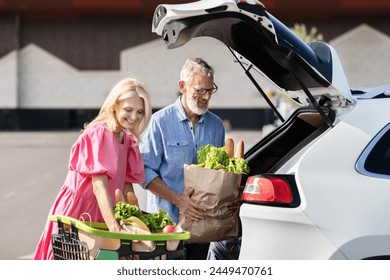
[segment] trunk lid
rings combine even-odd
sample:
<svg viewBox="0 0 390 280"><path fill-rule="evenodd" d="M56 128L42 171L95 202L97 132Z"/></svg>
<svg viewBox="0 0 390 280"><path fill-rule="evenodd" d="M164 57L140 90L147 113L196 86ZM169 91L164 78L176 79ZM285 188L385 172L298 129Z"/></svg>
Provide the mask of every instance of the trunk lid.
<svg viewBox="0 0 390 280"><path fill-rule="evenodd" d="M159 5L155 11L152 26L152 31L161 36L166 43L168 49L177 48L189 42L192 38L205 36L214 38L224 43L243 66L246 72L254 68L273 84L279 91L283 92L295 101L303 105L314 105L326 119L321 110L321 106L335 108L351 106L355 102L339 59L335 50L330 46L322 42L305 43L288 28L269 13L260 1L210 0L212 1L201 1L185 4ZM327 124L331 125L328 119Z"/></svg>

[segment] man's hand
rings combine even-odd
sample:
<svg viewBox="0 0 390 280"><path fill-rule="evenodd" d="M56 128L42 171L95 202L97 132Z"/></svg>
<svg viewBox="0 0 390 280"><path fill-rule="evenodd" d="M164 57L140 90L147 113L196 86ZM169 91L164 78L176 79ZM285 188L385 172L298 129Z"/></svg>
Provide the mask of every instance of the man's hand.
<svg viewBox="0 0 390 280"><path fill-rule="evenodd" d="M206 209L196 202L191 199L192 193L193 195L194 190L188 191L190 190L185 190L182 196L175 192L171 189L158 177L157 177L148 184L148 190L162 198L170 202L175 205L179 208L179 212L186 217L196 221L200 219L204 218Z"/></svg>
<svg viewBox="0 0 390 280"><path fill-rule="evenodd" d="M206 209L198 203L192 200L191 197L194 191L193 189L189 190L185 190L183 194L178 197L178 199L175 204L179 209L180 213L186 217L188 217L194 221L198 221L199 219L203 219L205 215Z"/></svg>

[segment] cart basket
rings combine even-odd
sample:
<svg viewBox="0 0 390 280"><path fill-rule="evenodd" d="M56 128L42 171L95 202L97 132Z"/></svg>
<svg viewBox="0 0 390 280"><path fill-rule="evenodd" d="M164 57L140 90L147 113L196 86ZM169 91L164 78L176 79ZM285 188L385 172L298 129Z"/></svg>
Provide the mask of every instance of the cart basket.
<svg viewBox="0 0 390 280"><path fill-rule="evenodd" d="M50 220L58 223L58 234L52 234L52 243L54 260L85 260L92 259L96 260L103 259L122 259L143 260L150 259L154 260L181 259L185 259L185 253L184 240L190 239L190 234L187 230L180 233L173 233L167 234L161 233L139 234L131 234L119 232L109 232L105 223L97 222L89 222L83 221L70 217L58 215L51 215Z"/></svg>
<svg viewBox="0 0 390 280"><path fill-rule="evenodd" d="M57 221L58 225L58 234L52 234L51 239L52 243L53 255L55 260L89 260L89 252L88 245L84 242L79 240L78 231L73 221L70 222L71 229L70 231L66 231L60 217Z"/></svg>

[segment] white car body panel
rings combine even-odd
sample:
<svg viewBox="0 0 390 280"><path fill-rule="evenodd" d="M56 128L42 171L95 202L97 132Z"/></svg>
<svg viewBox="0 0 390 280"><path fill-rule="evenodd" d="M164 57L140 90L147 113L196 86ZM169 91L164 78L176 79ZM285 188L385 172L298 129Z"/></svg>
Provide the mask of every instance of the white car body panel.
<svg viewBox="0 0 390 280"><path fill-rule="evenodd" d="M390 117L383 116L380 122L381 116L371 116L377 120L370 122L370 116L359 111L363 109L366 111L372 102L372 112L376 110L383 112L390 106L389 100L380 104L381 110L378 105L370 100L364 104L358 103L353 111L338 125L331 130L306 152L297 169L296 178L298 185L306 186L303 191L306 200L312 202L304 210L331 240L339 247L363 236L386 234L390 243L390 223L382 223L390 218L390 211L380 210L387 208L390 192L389 181L379 178L364 176L356 171L356 162L362 152L377 132L385 126ZM359 123L364 130L357 129ZM337 228L337 232L330 230Z"/></svg>
<svg viewBox="0 0 390 280"><path fill-rule="evenodd" d="M167 14L159 24L158 26L152 26L152 32L162 36L164 28L167 23L176 19L180 19L186 16L203 15L208 13L204 10L215 8L223 5L227 7L226 11L238 12L237 8L236 4L234 0L210 0L206 1L198 1L190 3L177 5L175 4L166 4L162 5L167 9ZM247 15L252 16L254 15L244 11L238 11ZM258 4L263 6L262 2L256 1L252 1ZM269 24L268 19L263 25Z"/></svg>
<svg viewBox="0 0 390 280"><path fill-rule="evenodd" d="M300 208L291 209L247 204L243 204L240 210L240 216L243 230L241 248L239 260L262 259L272 260L279 259L329 259L334 255L341 256L337 251L337 247L329 241L321 231Z"/></svg>
<svg viewBox="0 0 390 280"><path fill-rule="evenodd" d="M359 259L387 254L390 243L390 223L384 222L390 220L390 211L388 204L390 193L389 181L385 179L365 176L358 173L355 168L356 162L362 152L377 132L387 125L390 118L390 100L386 100L380 104L372 100L366 100L357 104L353 111L344 116L343 120L333 128L324 133L288 162L289 171L294 172L301 198L301 205L296 209L288 209L266 206L245 204L241 207L240 216L243 229L240 259ZM367 115L363 112L374 112L375 110L389 113L380 115L376 114ZM281 167L282 173L286 172L285 167ZM276 251L275 248L284 248Z"/></svg>

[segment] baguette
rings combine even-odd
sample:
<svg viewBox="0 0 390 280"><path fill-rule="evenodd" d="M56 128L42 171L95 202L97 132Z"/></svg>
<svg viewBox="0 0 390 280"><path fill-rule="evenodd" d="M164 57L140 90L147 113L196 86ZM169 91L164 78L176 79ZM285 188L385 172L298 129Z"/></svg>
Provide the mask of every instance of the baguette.
<svg viewBox="0 0 390 280"><path fill-rule="evenodd" d="M127 225L129 225L142 229L142 230L150 233L150 229L148 227L142 220L137 217L133 216L130 217L123 221Z"/></svg>
<svg viewBox="0 0 390 280"><path fill-rule="evenodd" d="M116 202L123 201L121 202L125 202L125 198L124 200L123 192L119 189L116 189L115 192Z"/></svg>
<svg viewBox="0 0 390 280"><path fill-rule="evenodd" d="M225 150L229 157L229 158L233 157L234 153L234 140L232 138L228 138L227 140L226 138L225 145Z"/></svg>
<svg viewBox="0 0 390 280"><path fill-rule="evenodd" d="M131 205L137 205L138 207L138 200L135 194L135 193L130 191L130 193L129 191L126 195L127 203Z"/></svg>
<svg viewBox="0 0 390 280"><path fill-rule="evenodd" d="M242 140L238 142L234 155L235 158L243 158L244 152L244 143Z"/></svg>

